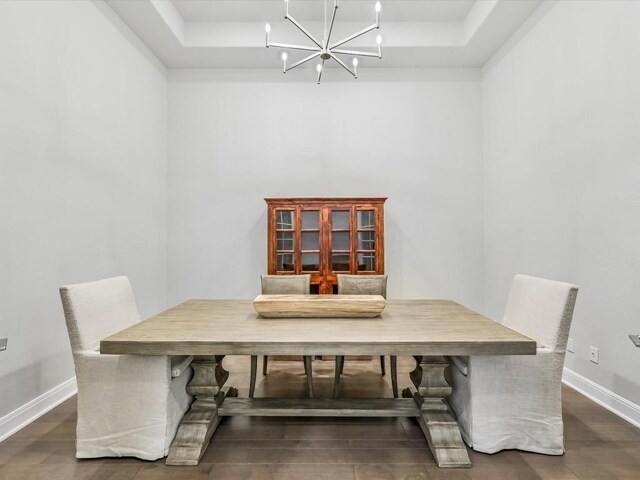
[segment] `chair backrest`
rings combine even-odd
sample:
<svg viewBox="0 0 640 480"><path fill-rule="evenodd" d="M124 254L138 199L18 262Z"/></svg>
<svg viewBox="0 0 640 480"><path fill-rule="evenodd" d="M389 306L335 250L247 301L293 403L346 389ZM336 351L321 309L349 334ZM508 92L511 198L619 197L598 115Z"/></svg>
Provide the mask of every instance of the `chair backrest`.
<svg viewBox="0 0 640 480"><path fill-rule="evenodd" d="M577 286L567 283L518 274L514 278L506 306L503 324L517 331L534 339L539 343L557 352L565 352L578 290Z"/></svg>
<svg viewBox="0 0 640 480"><path fill-rule="evenodd" d="M308 275L261 275L261 288L262 294L268 295L287 294L310 294L311 275L307 274Z"/></svg>
<svg viewBox="0 0 640 480"><path fill-rule="evenodd" d="M139 322L140 318L129 279L125 275L102 280L60 287L60 291L68 332L73 353L97 349L101 340L110 335Z"/></svg>
<svg viewBox="0 0 640 480"><path fill-rule="evenodd" d="M338 294L351 295L380 295L386 298L387 294L387 275L354 275L338 274Z"/></svg>

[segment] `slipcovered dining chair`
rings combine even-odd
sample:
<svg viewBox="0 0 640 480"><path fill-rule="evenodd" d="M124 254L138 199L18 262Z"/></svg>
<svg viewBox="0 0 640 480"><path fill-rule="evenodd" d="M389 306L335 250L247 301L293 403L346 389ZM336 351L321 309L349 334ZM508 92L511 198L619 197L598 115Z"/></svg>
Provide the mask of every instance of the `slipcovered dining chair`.
<svg viewBox="0 0 640 480"><path fill-rule="evenodd" d="M502 324L537 341L537 354L533 356L507 356L493 355L462 357L452 357L453 366L448 370L453 389L450 404L457 417L465 443L478 452L493 453L506 449L516 449L552 455L564 454L563 427L561 397L561 381L566 345L573 314L578 288L572 284L516 274L509 295Z"/></svg>
<svg viewBox="0 0 640 480"><path fill-rule="evenodd" d="M141 321L128 277L120 276L103 280L61 287L60 292L74 360L78 389L76 458L85 458L130 456L146 460L155 460L166 456L182 418L191 405L192 397L186 393L186 386L192 376L191 357L116 355L102 355L99 351L100 340Z"/></svg>
<svg viewBox="0 0 640 480"><path fill-rule="evenodd" d="M282 295L286 294L295 295L299 295L310 294L311 275L308 274L304 275L261 275L261 292L265 295ZM307 374L307 388L309 397L313 397L312 368L312 356L303 356L303 360L306 376ZM251 356L251 368L250 387L249 398L254 397L257 373L257 355ZM263 355L263 375L267 375L268 359L268 355Z"/></svg>
<svg viewBox="0 0 640 480"><path fill-rule="evenodd" d="M338 274L338 294L349 295L382 295L386 300L387 282L387 275L354 275ZM340 379L344 366L344 356L336 356L335 364L334 397L339 396ZM390 356L392 383L392 387L394 398L398 398L397 371L397 356ZM380 357L381 374L384 376L386 372L384 355Z"/></svg>

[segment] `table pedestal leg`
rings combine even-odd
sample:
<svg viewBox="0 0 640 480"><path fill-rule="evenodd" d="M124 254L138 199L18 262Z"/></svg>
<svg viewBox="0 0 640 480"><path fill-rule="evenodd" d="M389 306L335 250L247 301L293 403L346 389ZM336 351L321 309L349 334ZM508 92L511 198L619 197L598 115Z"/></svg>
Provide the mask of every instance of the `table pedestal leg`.
<svg viewBox="0 0 640 480"><path fill-rule="evenodd" d="M470 467L471 464L466 447L462 439L457 422L451 414L443 399L451 394L451 387L445 379L444 372L448 364L445 358L440 356L416 356L416 368L410 373L410 377L416 388L408 388L403 391L403 398L414 398L421 411L418 422L427 440L429 447L433 454L439 467Z"/></svg>
<svg viewBox="0 0 640 480"><path fill-rule="evenodd" d="M237 390L231 387L222 387L228 378L229 374L222 366L221 362L224 356L197 356L191 364L194 371L193 377L187 387L187 392L196 398L180 425L166 460L166 465L197 465L207 447L212 436L221 419L218 413L218 408L226 397L233 397L238 395Z"/></svg>

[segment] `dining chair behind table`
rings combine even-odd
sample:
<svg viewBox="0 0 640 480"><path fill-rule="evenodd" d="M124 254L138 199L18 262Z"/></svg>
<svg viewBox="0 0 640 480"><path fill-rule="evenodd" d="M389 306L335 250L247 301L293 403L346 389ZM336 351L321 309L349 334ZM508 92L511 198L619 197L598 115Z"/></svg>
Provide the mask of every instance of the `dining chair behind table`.
<svg viewBox="0 0 640 480"><path fill-rule="evenodd" d="M310 294L311 275L261 275L261 293L265 295L292 294L290 295ZM307 378L307 389L309 397L313 397L312 368L312 356L303 356L304 367ZM257 354L251 357L251 372L249 397L253 398L255 391L257 372ZM263 355L263 375L267 375L268 363L268 355Z"/></svg>
<svg viewBox="0 0 640 480"><path fill-rule="evenodd" d="M382 295L386 300L387 292L387 275L354 275L338 274L338 295ZM336 356L335 367L334 390L334 397L339 397L340 382L344 367L344 356ZM392 389L394 398L398 398L397 369L397 356L390 356L390 360L392 381ZM385 355L380 355L380 364L382 376L386 375L385 360Z"/></svg>

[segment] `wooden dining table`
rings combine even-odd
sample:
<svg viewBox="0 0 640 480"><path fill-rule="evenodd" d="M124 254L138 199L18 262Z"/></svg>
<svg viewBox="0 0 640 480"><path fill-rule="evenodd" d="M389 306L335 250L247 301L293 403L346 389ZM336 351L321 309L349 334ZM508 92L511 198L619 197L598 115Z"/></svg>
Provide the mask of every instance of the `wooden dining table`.
<svg viewBox="0 0 640 480"><path fill-rule="evenodd" d="M470 467L471 462L456 421L446 401L452 390L445 378L445 370L449 365L448 356L487 355L535 355L537 342L451 300L388 300L382 314L375 318L300 318L270 319L259 317L250 300L189 300L102 340L99 351L103 354L142 355L194 355L193 368L194 374L186 390L196 398L181 423L166 460L167 465L197 465L221 419L228 416L415 417L418 422L439 467ZM229 375L221 363L225 355L381 355L414 356L417 365L410 375L413 386L404 390L401 398L354 399L350 398L239 398L237 389L225 384Z"/></svg>

